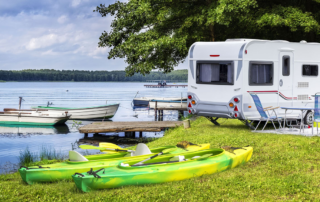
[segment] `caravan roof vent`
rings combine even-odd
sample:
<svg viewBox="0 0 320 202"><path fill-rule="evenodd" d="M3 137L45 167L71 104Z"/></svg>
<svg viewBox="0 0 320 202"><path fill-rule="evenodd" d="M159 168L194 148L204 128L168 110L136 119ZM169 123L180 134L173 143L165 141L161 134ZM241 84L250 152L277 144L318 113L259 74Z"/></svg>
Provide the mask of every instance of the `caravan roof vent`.
<svg viewBox="0 0 320 202"><path fill-rule="evenodd" d="M307 41L303 40L301 40L300 43L307 43Z"/></svg>

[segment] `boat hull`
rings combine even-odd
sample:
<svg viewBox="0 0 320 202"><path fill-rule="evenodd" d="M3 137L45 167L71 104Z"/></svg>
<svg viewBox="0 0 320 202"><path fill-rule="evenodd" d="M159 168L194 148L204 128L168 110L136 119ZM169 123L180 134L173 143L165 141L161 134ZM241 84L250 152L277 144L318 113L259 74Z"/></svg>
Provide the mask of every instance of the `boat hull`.
<svg viewBox="0 0 320 202"><path fill-rule="evenodd" d="M63 124L68 120L70 116L61 115L53 114L47 112L43 113L39 113L33 112L32 113L24 114L23 113L19 115L18 113L12 114L0 114L0 124L5 125L26 125L49 126Z"/></svg>
<svg viewBox="0 0 320 202"><path fill-rule="evenodd" d="M125 152L118 152L120 153L108 154L103 154L84 156L90 161L73 162L69 161L53 164L46 165L42 165L43 168L38 168L37 166L29 167L28 169L24 168L20 168L19 172L24 182L30 184L42 182L49 182L62 180L67 179L72 179L72 175L76 173L81 173L90 171L90 169L97 170L102 168L113 167L124 161L133 160L143 160L155 154L144 155L131 157L132 156L124 157L129 153ZM175 146L164 146L152 149L151 150L152 153L158 153L166 149L171 148L175 148L177 149L169 153L181 153L186 151ZM189 146L187 150L194 151L208 149L210 146L210 144L201 144L201 146Z"/></svg>
<svg viewBox="0 0 320 202"><path fill-rule="evenodd" d="M84 120L101 119L105 119L112 118L115 114L119 108L119 104L114 104L110 105L107 105L94 107L82 108L69 108L49 107L44 107L40 106L37 108L42 109L47 109L48 111L61 112L68 111L68 115L69 113L71 115L70 119L73 120Z"/></svg>
<svg viewBox="0 0 320 202"><path fill-rule="evenodd" d="M116 188L129 185L140 185L160 183L184 180L197 176L201 176L205 174L211 174L227 170L249 161L252 155L252 147L245 147L246 150L241 150L239 149L234 151L235 154L219 149L212 149L194 152L193 155L204 155L210 153L210 152L218 154L204 159L196 159L173 163L138 166L137 167L120 165L116 167L107 168L97 173L100 178L95 177L87 173L82 173L82 175L73 175L73 179L77 187L84 192L88 192L92 190L111 188ZM172 155L167 155L159 158L165 161L174 156ZM181 155L190 156L188 153L182 153ZM128 164L132 165L132 162L122 162Z"/></svg>

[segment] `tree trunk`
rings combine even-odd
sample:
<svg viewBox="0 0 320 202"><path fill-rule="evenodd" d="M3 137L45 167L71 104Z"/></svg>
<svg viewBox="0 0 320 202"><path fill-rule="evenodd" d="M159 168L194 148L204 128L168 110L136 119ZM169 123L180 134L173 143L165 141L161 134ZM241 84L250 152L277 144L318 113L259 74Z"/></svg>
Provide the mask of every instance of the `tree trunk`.
<svg viewBox="0 0 320 202"><path fill-rule="evenodd" d="M209 27L210 29L210 33L211 41L215 41L215 40L214 36L215 38L214 33L214 25L210 25Z"/></svg>

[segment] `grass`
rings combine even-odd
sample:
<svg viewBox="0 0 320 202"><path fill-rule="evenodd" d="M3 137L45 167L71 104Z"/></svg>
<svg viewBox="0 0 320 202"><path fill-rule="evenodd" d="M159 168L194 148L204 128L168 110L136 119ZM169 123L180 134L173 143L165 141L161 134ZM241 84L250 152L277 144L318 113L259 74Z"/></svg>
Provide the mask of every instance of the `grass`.
<svg viewBox="0 0 320 202"><path fill-rule="evenodd" d="M191 122L191 129L180 127L166 131L165 136L147 144L150 148L163 145L172 145L184 139L194 143L211 143L211 147L232 146L242 146L251 145L254 149L253 156L247 164L224 172L198 177L183 181L143 186L132 186L120 188L82 193L77 189L72 181L63 181L55 183L37 184L30 186L23 183L18 173L4 175L0 175L0 201L123 201L281 201L285 200L302 201L320 201L320 176L319 172L320 146L320 138L291 135L281 135L261 133L252 133L248 128L238 121L234 120L228 120L219 127L215 126L203 117Z"/></svg>

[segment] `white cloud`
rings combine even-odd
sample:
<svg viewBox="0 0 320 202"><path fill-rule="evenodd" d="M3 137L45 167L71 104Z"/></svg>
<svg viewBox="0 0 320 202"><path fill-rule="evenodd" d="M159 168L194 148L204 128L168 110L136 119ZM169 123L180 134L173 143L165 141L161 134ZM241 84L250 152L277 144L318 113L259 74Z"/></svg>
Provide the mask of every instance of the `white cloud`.
<svg viewBox="0 0 320 202"><path fill-rule="evenodd" d="M93 51L89 52L88 55L96 59L104 57L105 58L107 58L108 48L105 47L103 48L96 47Z"/></svg>
<svg viewBox="0 0 320 202"><path fill-rule="evenodd" d="M59 36L55 34L47 34L49 35L45 35L38 38L32 38L26 46L26 49L29 50L33 50L37 49L51 46L58 43L62 43L66 41L67 39L67 37L65 36Z"/></svg>
<svg viewBox="0 0 320 202"><path fill-rule="evenodd" d="M62 24L68 21L68 17L64 15L63 15L59 17L57 21L58 21L58 23Z"/></svg>
<svg viewBox="0 0 320 202"><path fill-rule="evenodd" d="M72 0L72 4L71 2L72 7L77 7L81 2L81 0Z"/></svg>

